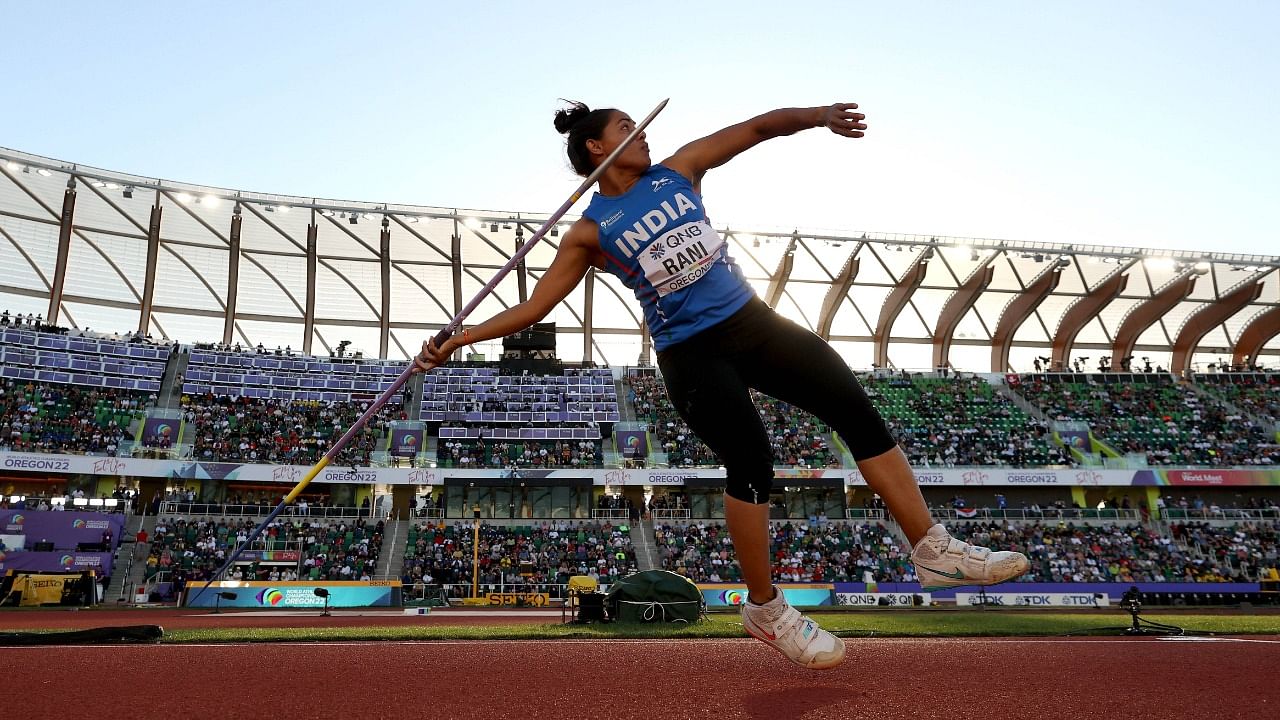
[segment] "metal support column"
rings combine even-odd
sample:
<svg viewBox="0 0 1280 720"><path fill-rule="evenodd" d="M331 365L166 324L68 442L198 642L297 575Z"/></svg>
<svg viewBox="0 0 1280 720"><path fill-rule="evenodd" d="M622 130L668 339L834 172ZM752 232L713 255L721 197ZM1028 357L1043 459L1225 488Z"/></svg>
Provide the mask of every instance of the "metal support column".
<svg viewBox="0 0 1280 720"><path fill-rule="evenodd" d="M160 204L160 194L157 190L154 203L151 209L147 237L147 256L144 287L138 325L138 333L145 336L149 333L149 328L153 303L159 246L159 235L163 210Z"/></svg>
<svg viewBox="0 0 1280 720"><path fill-rule="evenodd" d="M233 341L238 291L238 272L241 250L241 206L238 202L234 208L229 238L228 281L226 297L226 310L222 340L223 345L230 345Z"/></svg>
<svg viewBox="0 0 1280 720"><path fill-rule="evenodd" d="M391 292L391 280L390 239L389 220L385 215L382 220L379 251L381 282L381 300L379 332L379 357L384 358L388 357Z"/></svg>
<svg viewBox="0 0 1280 720"><path fill-rule="evenodd" d="M75 180L72 176L68 181L60 217L60 224L54 278L50 289L49 304L45 317L48 325L57 325L59 316L69 254L70 237L72 232L76 191Z"/></svg>
<svg viewBox="0 0 1280 720"><path fill-rule="evenodd" d="M306 297L304 313L304 327L303 354L311 354L314 331L316 292L317 252L317 244L318 228L316 222L316 211L312 209L310 222L307 228L306 253Z"/></svg>

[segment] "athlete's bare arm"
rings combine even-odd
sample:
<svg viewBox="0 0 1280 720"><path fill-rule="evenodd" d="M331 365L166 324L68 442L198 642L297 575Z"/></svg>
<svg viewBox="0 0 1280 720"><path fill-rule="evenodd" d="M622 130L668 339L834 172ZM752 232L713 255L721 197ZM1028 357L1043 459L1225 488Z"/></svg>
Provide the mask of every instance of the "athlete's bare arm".
<svg viewBox="0 0 1280 720"><path fill-rule="evenodd" d="M863 137L865 115L854 111L859 107L856 103L839 103L823 107L778 109L726 128L684 146L662 164L684 175L697 187L707 170L723 165L740 153L766 140L792 134L799 131L816 127L826 127L836 134L853 138Z"/></svg>
<svg viewBox="0 0 1280 720"><path fill-rule="evenodd" d="M577 286L591 265L599 266L601 253L598 246L598 228L593 221L583 218L575 222L563 237L555 258L545 274L540 278L528 300L501 312L484 322L469 328L465 337L456 334L437 349L433 339L423 343L422 354L414 358L416 366L412 372L422 372L444 364L455 350L464 345L506 336L524 329L540 321Z"/></svg>

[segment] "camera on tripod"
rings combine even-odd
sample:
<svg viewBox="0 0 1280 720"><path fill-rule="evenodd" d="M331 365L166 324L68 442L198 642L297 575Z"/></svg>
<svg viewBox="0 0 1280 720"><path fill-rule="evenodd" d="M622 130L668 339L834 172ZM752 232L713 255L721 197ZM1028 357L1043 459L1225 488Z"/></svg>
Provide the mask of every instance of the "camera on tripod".
<svg viewBox="0 0 1280 720"><path fill-rule="evenodd" d="M1120 608L1135 615L1139 613L1142 607L1141 594L1139 589L1136 585L1131 587L1123 593L1120 603Z"/></svg>

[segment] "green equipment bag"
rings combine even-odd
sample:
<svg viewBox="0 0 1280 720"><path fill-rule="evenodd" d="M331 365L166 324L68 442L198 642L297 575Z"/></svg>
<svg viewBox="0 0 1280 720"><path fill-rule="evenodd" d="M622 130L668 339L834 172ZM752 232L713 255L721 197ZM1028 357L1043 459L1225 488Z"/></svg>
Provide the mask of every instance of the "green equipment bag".
<svg viewBox="0 0 1280 720"><path fill-rule="evenodd" d="M704 608L701 592L695 584L687 578L674 572L663 570L649 570L631 574L616 581L608 588L604 602L613 622L650 623L676 622L683 623L693 623L699 620Z"/></svg>

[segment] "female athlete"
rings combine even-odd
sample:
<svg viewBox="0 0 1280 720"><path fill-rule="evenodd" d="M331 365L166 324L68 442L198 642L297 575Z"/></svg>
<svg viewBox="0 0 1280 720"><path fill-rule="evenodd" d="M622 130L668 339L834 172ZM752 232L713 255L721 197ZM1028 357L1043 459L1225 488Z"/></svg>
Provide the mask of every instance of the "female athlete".
<svg viewBox="0 0 1280 720"><path fill-rule="evenodd" d="M632 290L641 304L671 402L690 427L718 456L726 469L725 518L749 593L741 611L745 629L803 667L828 668L842 662L844 643L792 608L771 582L768 507L774 463L769 439L748 391L753 388L812 413L838 432L848 445L866 482L884 501L914 547L910 556L921 584L927 590L1000 583L1026 573L1030 565L1023 554L993 551L957 540L932 519L906 459L850 369L822 338L777 314L756 296L704 212L700 189L705 174L761 142L812 128L824 128L843 138L862 138L867 127L855 103L843 103L822 107L777 109L691 142L660 163L652 165L645 133L640 135L606 170L588 207L562 239L556 257L528 299L445 341L440 348L428 340L416 360L418 373L443 364L459 347L516 333L541 320L576 287L591 266L611 272ZM585 177L631 132L635 123L626 113L575 103L555 115L556 130L567 135L567 155L575 171Z"/></svg>

